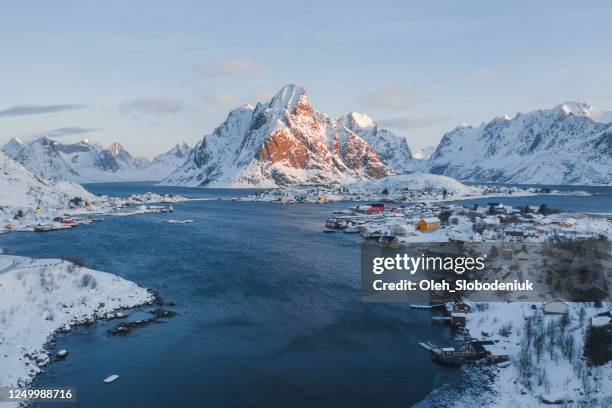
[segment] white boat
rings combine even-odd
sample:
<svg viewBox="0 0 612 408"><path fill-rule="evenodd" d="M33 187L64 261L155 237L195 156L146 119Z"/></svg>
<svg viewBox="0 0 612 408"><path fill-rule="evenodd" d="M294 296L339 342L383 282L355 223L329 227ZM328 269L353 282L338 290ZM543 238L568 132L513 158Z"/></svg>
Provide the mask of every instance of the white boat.
<svg viewBox="0 0 612 408"><path fill-rule="evenodd" d="M119 377L119 375L113 374L103 380L104 383L111 383L118 379Z"/></svg>
<svg viewBox="0 0 612 408"><path fill-rule="evenodd" d="M191 219L181 220L168 219L170 220L166 220L163 222L170 224L189 224L195 222Z"/></svg>

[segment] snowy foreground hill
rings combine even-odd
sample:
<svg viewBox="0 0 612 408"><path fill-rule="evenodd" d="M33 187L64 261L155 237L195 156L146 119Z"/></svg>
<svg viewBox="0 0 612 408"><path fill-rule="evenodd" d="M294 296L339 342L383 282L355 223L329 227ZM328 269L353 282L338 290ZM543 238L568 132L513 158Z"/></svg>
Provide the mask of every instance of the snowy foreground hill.
<svg viewBox="0 0 612 408"><path fill-rule="evenodd" d="M374 179L411 170L413 159L405 139L380 128L366 115L353 113L334 119L315 111L304 89L295 85L286 85L269 102L243 106L230 112L225 121L199 143L186 163L161 183L167 185L240 187L274 187L294 184L313 183L346 183L367 179Z"/></svg>
<svg viewBox="0 0 612 408"><path fill-rule="evenodd" d="M2 207L25 208L35 208L40 206L47 207L66 207L69 200L74 198L79 197L85 200L95 201L95 196L87 191L79 185L70 182L60 181L54 181L42 178L31 173L20 164L0 152L0 211Z"/></svg>
<svg viewBox="0 0 612 408"><path fill-rule="evenodd" d="M507 408L516 407L534 408L549 406L606 408L612 406L612 362L598 365L591 364L585 356L585 340L592 329L609 323L609 303L605 303L598 309L591 303L568 303L568 316L542 314L541 303L535 308L528 304L518 302L512 303L494 303L480 304L479 309L470 313L467 325L470 334L477 336L484 332L488 333L497 341L496 348L503 354L509 355L512 362L484 368L485 374L492 382L486 387L487 391L476 394L467 393L458 398L446 402L440 406L462 408L468 406L491 406Z"/></svg>
<svg viewBox="0 0 612 408"><path fill-rule="evenodd" d="M145 181L157 181L162 179L178 168L186 159L191 151L190 147L181 142L169 151L156 157L152 162L142 157L134 157L118 143L113 143L107 148L95 143L91 143L86 139L80 142L71 144L64 144L43 136L26 143L16 138L11 140L3 146L2 150L5 154L18 162L34 174L48 179L73 181L81 183L88 182Z"/></svg>
<svg viewBox="0 0 612 408"><path fill-rule="evenodd" d="M148 303L153 301L153 294L131 282L111 274L82 267L67 261L55 259L34 259L0 254L0 337L0 387L9 386L25 386L50 361L50 357L44 347L56 330L69 331L72 325L110 316L118 309L132 307ZM107 373L99 373L102 378Z"/></svg>
<svg viewBox="0 0 612 408"><path fill-rule="evenodd" d="M496 118L475 128L467 126L459 127L446 134L429 160L429 168L432 173L443 174L465 181L482 182L537 184L609 184L612 179L612 124L600 122L609 118L588 104L569 102L547 110L541 110L517 115L513 118L503 117Z"/></svg>
<svg viewBox="0 0 612 408"><path fill-rule="evenodd" d="M386 190L390 192L401 191L407 189L415 191L424 190L440 191L445 190L454 197L475 196L481 193L481 187L468 186L450 177L440 175L419 173L412 173L403 175L391 176L383 178L377 180L356 182L348 186L350 191L374 191L379 192Z"/></svg>

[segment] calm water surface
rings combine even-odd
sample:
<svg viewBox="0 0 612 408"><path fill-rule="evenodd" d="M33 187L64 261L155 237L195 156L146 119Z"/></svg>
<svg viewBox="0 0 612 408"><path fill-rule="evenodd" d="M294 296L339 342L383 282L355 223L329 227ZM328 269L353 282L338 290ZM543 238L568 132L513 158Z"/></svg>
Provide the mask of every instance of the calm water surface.
<svg viewBox="0 0 612 408"><path fill-rule="evenodd" d="M424 339L447 345L450 341L447 327L431 326L429 312L409 310L408 305L363 303L359 301L359 237L345 234L322 234L322 223L332 210L345 204L285 206L274 204L211 200L176 204L174 214L150 214L127 217L107 217L105 221L69 230L42 234L30 233L6 234L0 238L0 245L13 254L41 257L70 256L81 260L88 266L115 274L159 291L179 315L164 322L139 329L123 337L111 337L106 332L118 322L103 322L58 336L56 350L66 348L71 352L66 361L51 364L36 381L37 386L76 386L79 400L73 407L229 407L364 406L407 407L423 398L434 388L456 380L456 372L436 367L416 344ZM122 195L146 191L171 192L192 196L236 196L237 191L164 188L138 183L89 185L90 190L103 194ZM166 218L195 219L194 224L172 225L161 222ZM121 378L111 385L102 384L101 380L114 372ZM147 310L130 312L134 319Z"/></svg>

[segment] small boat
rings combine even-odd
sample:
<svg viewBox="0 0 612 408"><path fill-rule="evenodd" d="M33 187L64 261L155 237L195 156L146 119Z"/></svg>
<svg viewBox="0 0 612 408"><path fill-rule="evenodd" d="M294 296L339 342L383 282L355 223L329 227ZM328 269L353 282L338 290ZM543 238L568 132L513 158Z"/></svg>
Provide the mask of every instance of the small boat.
<svg viewBox="0 0 612 408"><path fill-rule="evenodd" d="M113 382L119 378L119 375L113 374L103 380L103 382L108 384Z"/></svg>
<svg viewBox="0 0 612 408"><path fill-rule="evenodd" d="M58 351L56 355L59 359L63 359L68 355L68 351L64 349L59 351Z"/></svg>
<svg viewBox="0 0 612 408"><path fill-rule="evenodd" d="M166 220L163 222L170 224L189 224L195 222L191 219L181 220L168 219L170 220Z"/></svg>
<svg viewBox="0 0 612 408"><path fill-rule="evenodd" d="M34 227L34 231L37 232L46 232L58 230L71 228L73 226L70 226L62 224L41 224Z"/></svg>

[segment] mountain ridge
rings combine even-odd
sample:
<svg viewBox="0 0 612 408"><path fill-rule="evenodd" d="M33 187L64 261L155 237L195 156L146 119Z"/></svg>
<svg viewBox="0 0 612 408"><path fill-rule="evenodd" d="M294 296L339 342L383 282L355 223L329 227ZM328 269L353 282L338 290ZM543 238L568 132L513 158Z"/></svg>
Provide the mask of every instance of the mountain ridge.
<svg viewBox="0 0 612 408"><path fill-rule="evenodd" d="M593 120L593 108L587 104L569 105L565 103L546 110L538 110L526 113L520 113L513 117L498 117L477 127L461 126L446 133L427 163L432 173L446 175L463 181L530 184L565 184L576 185L585 184L604 185L609 184L612 177L612 124Z"/></svg>
<svg viewBox="0 0 612 408"><path fill-rule="evenodd" d="M45 136L26 142L13 138L1 148L4 153L38 176L49 179L70 181L79 183L94 182L133 181L156 181L161 180L177 168L186 158L190 149L184 142L180 142L167 152L157 156L151 161L143 157L133 157L120 143L115 142L106 148L97 143L91 143L87 138L75 143L65 144Z"/></svg>

